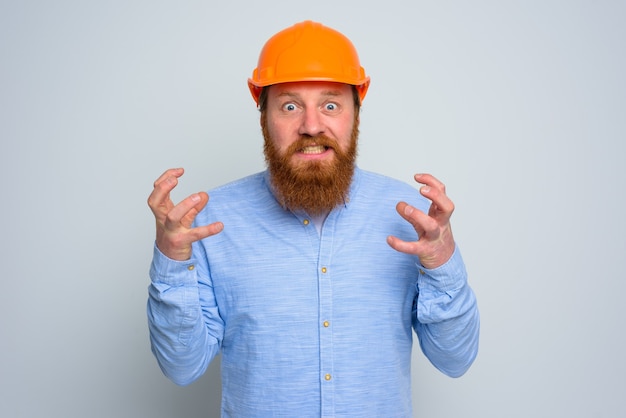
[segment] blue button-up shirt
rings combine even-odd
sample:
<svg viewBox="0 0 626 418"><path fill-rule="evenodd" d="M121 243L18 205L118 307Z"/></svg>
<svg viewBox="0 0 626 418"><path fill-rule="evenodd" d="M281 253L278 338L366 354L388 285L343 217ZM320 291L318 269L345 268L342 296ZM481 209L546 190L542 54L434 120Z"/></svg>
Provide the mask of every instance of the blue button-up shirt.
<svg viewBox="0 0 626 418"><path fill-rule="evenodd" d="M411 186L389 178L357 169L347 201L329 213L319 232L306 212L293 213L280 206L269 187L268 174L262 172L210 191L210 203L196 218L197 225L223 221L224 231L194 244L192 259L182 262L168 259L155 248L149 293L148 312L152 349L164 373L177 384L187 384L201 376L214 356L222 350L222 417L411 417L410 366L413 328L417 334L423 352L436 367L450 376L463 375L477 354L479 320L475 297L468 284L465 269L458 247L449 262L434 270L422 268L417 257L394 251L385 241L388 234L415 241L416 231L395 212L396 203L403 200L426 212L429 203Z"/></svg>

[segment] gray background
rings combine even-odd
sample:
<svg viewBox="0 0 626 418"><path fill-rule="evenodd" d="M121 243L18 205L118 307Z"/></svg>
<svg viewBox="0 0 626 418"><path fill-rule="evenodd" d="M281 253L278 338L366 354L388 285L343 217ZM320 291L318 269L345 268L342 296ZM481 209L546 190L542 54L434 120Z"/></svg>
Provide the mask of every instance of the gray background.
<svg viewBox="0 0 626 418"><path fill-rule="evenodd" d="M626 290L624 197L626 113L626 4L622 1L323 1L313 2L105 1L0 1L0 166L2 182L0 324L0 416L7 417L216 417L219 409L219 363L213 364L203 379L183 389L163 378L150 352L145 317L146 292L154 232L152 216L145 202L155 178L168 167L183 166L187 171L174 200L263 169L258 115L245 85L265 40L277 31L305 18L320 21L347 34L357 46L372 83L363 111L359 166L411 182L413 172L432 172L444 181L456 205L452 226L467 263L482 315L481 351L472 369L457 381L438 374L416 349L413 372L416 417L626 417L624 294Z"/></svg>

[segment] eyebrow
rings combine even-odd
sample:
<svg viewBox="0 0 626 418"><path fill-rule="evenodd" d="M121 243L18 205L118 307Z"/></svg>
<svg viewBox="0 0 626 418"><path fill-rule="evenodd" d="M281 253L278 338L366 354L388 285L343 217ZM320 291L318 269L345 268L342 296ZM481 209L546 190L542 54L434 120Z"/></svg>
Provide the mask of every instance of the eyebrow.
<svg viewBox="0 0 626 418"><path fill-rule="evenodd" d="M341 92L337 90L326 90L321 92L322 97L323 96L333 97L340 96ZM299 94L293 93L289 91L285 91L278 94L277 97L284 97L299 98L300 96Z"/></svg>

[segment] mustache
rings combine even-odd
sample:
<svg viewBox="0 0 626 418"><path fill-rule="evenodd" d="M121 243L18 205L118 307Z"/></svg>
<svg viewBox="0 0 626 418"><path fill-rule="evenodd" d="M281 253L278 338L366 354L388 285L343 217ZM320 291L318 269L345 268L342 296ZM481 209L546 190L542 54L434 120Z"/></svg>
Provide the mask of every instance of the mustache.
<svg viewBox="0 0 626 418"><path fill-rule="evenodd" d="M337 141L325 135L317 135L315 136L302 136L288 147L287 152L290 155L297 152L305 147L315 145L319 145L336 150L339 148Z"/></svg>

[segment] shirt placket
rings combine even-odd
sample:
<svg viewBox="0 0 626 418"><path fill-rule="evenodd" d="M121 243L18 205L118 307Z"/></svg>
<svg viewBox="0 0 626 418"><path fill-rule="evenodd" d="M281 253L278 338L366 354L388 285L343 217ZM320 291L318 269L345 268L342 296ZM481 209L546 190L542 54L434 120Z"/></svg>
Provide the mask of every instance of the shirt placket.
<svg viewBox="0 0 626 418"><path fill-rule="evenodd" d="M320 372L321 400L321 417L330 417L334 416L335 410L335 405L334 400L336 379L339 377L334 374L333 326L332 270L331 259L333 240L334 223L336 214L333 211L327 218L321 231L318 267L319 310Z"/></svg>
<svg viewBox="0 0 626 418"><path fill-rule="evenodd" d="M295 214L304 227L308 229L308 233L313 242L319 242L317 266L318 292L318 317L319 339L320 383L321 417L335 417L335 382L337 377L334 373L333 329L333 318L331 257L333 244L333 235L336 212L332 211L327 217L319 235L311 219L305 214L301 212Z"/></svg>

